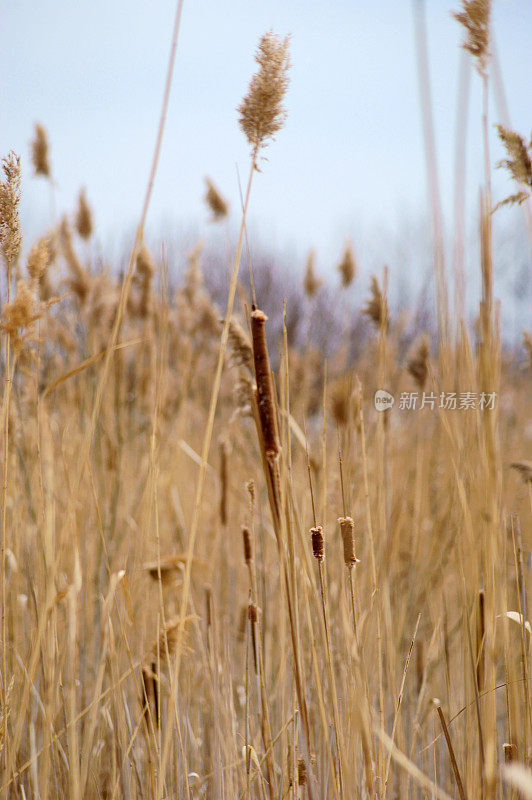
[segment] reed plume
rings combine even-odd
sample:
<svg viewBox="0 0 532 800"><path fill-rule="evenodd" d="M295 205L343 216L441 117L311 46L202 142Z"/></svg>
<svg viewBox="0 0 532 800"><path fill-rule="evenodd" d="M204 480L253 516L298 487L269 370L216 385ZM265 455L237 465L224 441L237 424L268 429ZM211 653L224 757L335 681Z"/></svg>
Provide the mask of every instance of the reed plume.
<svg viewBox="0 0 532 800"><path fill-rule="evenodd" d="M237 110L240 116L239 123L251 147L254 161L260 149L266 146L269 140L273 140L276 134L282 127L286 118L286 112L283 103L288 85L289 53L289 37L282 39L269 30L261 38L254 58L260 67L251 79L248 90Z"/></svg>
<svg viewBox="0 0 532 800"><path fill-rule="evenodd" d="M306 294L309 298L313 298L324 281L317 277L315 269L315 251L311 250L308 254L304 279L304 289Z"/></svg>
<svg viewBox="0 0 532 800"><path fill-rule="evenodd" d="M205 201L212 214L211 220L214 222L220 221L228 216L229 210L229 204L223 197L210 179L206 176L205 180L207 188L205 196Z"/></svg>
<svg viewBox="0 0 532 800"><path fill-rule="evenodd" d="M82 304L84 303L88 295L90 286L89 276L82 264L75 250L72 240L71 231L66 217L63 217L59 229L59 239L63 255L68 268L71 274L68 284L70 288L77 296Z"/></svg>
<svg viewBox="0 0 532 800"><path fill-rule="evenodd" d="M4 178L0 183L0 246L7 269L10 270L18 261L22 244L22 239L18 209L20 198L20 187L21 177L20 158L12 151L2 161Z"/></svg>
<svg viewBox="0 0 532 800"><path fill-rule="evenodd" d="M423 335L418 340L414 346L413 352L408 361L407 367L408 371L413 378L420 390L423 390L428 376L429 344L427 336Z"/></svg>
<svg viewBox="0 0 532 800"><path fill-rule="evenodd" d="M341 283L341 288L346 288L352 283L356 276L357 268L352 243L348 240L342 258L337 268L340 275Z"/></svg>
<svg viewBox="0 0 532 800"><path fill-rule="evenodd" d="M506 169L513 180L525 188L501 201L496 208L506 205L520 204L529 198L532 191L532 139L529 146L520 134L501 125L496 125L498 134L507 154L507 158L500 161L496 166Z"/></svg>
<svg viewBox="0 0 532 800"><path fill-rule="evenodd" d="M465 28L465 38L463 44L464 49L475 58L477 67L480 73L484 74L489 59L490 31L491 0L462 0L462 11L453 13L454 18Z"/></svg>
<svg viewBox="0 0 532 800"><path fill-rule="evenodd" d="M371 296L363 309L363 313L370 318L377 328L382 329L386 331L388 327L388 306L386 296L380 287L377 278L373 275L371 279Z"/></svg>
<svg viewBox="0 0 532 800"><path fill-rule="evenodd" d="M236 317L232 316L229 325L229 336L228 340L231 353L231 359L233 364L238 367L242 367L252 375L254 370L253 352L251 343L248 335Z"/></svg>
<svg viewBox="0 0 532 800"><path fill-rule="evenodd" d="M47 134L45 127L39 123L35 123L34 130L34 138L31 143L31 160L34 170L34 176L42 175L43 177L50 178L51 174L49 151L49 146Z"/></svg>
<svg viewBox="0 0 532 800"><path fill-rule="evenodd" d="M79 193L77 209L75 219L75 226L78 234L82 239L87 240L91 237L93 230L93 224L92 211L86 197L86 192L84 188Z"/></svg>

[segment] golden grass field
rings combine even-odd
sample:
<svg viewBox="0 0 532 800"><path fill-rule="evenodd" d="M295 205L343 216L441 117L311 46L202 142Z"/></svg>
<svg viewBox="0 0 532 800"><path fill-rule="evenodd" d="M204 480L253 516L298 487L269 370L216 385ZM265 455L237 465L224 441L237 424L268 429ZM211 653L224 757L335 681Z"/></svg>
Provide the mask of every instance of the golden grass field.
<svg viewBox="0 0 532 800"><path fill-rule="evenodd" d="M217 308L205 286L199 246L189 253L185 278L175 291L168 288L169 264L150 255L143 238L150 187L126 274L93 268L86 252L93 233L91 210L83 193L75 212L64 217L22 256L18 215L20 164L14 153L6 156L0 192L0 234L7 279L2 309L2 574L0 783L3 798L86 798L314 800L532 797L532 709L530 689L530 552L532 548L532 339L524 335L530 364L520 368L500 347L498 302L493 298L489 158L480 216L482 294L476 324L470 329L450 312L435 250L439 332L420 331L406 358L401 356L402 319L389 308L385 273L356 291L372 333L354 364L344 343L327 362L315 347L294 347L285 328L266 340L270 308L263 308L245 252L245 221L257 176L263 146L282 130L289 43L268 32L258 44L258 69L237 113L252 154L240 230L228 269L227 308ZM485 81L489 48L489 2L468 0L461 11L466 47ZM519 134L501 128L510 170L525 197L532 183L529 149ZM31 159L35 175L53 185L46 130L37 125ZM354 255L348 246L340 265L339 300L357 281ZM311 257L301 289L311 313L319 282ZM210 183L206 200L216 221L228 213L222 197ZM393 409L376 411L373 394L382 388L396 396ZM401 395L419 393L416 410L401 408ZM476 394L475 408L459 408L465 392ZM440 401L455 392L456 409Z"/></svg>

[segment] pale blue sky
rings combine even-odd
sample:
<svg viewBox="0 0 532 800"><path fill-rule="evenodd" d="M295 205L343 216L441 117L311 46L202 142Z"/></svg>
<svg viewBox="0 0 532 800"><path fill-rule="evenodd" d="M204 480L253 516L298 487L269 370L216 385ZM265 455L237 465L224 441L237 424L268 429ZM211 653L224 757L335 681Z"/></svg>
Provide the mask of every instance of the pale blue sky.
<svg viewBox="0 0 532 800"><path fill-rule="evenodd" d="M259 35L269 28L292 35L292 66L287 125L267 152L269 160L254 184L249 229L302 258L309 246L316 246L323 269L349 234L362 239L368 230L393 231L406 218L421 219L426 210L426 188L416 74L411 0L185 0L174 82L162 154L148 222L152 230L197 227L198 233L207 233L207 214L202 202L204 175L209 174L238 211L239 204L235 165L247 175L248 152L235 111L255 67L253 55ZM49 196L42 181L30 179L28 152L34 121L40 120L49 130L59 210L72 208L81 185L85 185L94 210L101 240L106 243L134 225L140 211L156 131L174 12L174 0L94 0L74 3L63 0L4 0L0 33L0 153L13 148L23 155L25 172L23 214L28 231L38 231L49 219ZM427 18L440 176L448 225L451 221L454 136L460 29L449 13L458 7L458 0L428 0ZM494 25L513 125L526 134L532 127L532 3L528 0L494 0ZM468 155L468 202L474 207L481 178L480 117L480 83L476 74L472 79ZM513 188L499 171L493 184L496 200ZM493 161L502 156L494 141Z"/></svg>

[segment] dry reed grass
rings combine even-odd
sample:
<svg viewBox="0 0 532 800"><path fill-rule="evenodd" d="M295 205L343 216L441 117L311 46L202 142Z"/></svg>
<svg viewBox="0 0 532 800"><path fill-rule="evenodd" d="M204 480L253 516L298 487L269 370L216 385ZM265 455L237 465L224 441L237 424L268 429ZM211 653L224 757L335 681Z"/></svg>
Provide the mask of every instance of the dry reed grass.
<svg viewBox="0 0 532 800"><path fill-rule="evenodd" d="M261 148L281 129L289 44L270 33L260 40L257 73L238 112L251 149L250 175L223 322L203 280L200 245L189 254L185 279L172 296L165 290L167 275L143 244L142 224L125 283L94 269L66 219L32 246L26 262L27 279L15 282L22 238L18 216L20 164L13 153L5 161L0 193L0 233L8 286L0 323L4 349L2 509L2 663L0 722L1 786L5 798L196 798L380 800L387 798L516 798L529 792L532 738L529 554L532 548L532 441L529 420L531 370L520 374L502 360L493 293L489 204L483 201L480 226L482 287L478 330L470 335L462 322L457 340L440 339L432 359L427 336L420 337L404 364L399 358L401 328L389 311L385 281L373 277L366 307L375 342L352 364L340 353L323 368L315 351L291 349L286 328L280 342L267 346L267 315L237 285L251 183ZM372 401L377 388L409 393L412 385L433 399L416 410L377 411ZM498 404L461 411L438 400L449 393L497 392ZM488 51L482 26L473 30L473 5L465 3L469 34L479 40L468 48L477 59ZM343 290L356 278L355 258L348 243L339 270ZM81 197L75 226L82 239L93 236L89 208ZM215 220L225 217L228 207L209 182L207 201ZM36 174L49 175L43 134L32 155ZM314 296L318 282L312 262L306 276L307 296ZM66 284L70 296L51 303Z"/></svg>

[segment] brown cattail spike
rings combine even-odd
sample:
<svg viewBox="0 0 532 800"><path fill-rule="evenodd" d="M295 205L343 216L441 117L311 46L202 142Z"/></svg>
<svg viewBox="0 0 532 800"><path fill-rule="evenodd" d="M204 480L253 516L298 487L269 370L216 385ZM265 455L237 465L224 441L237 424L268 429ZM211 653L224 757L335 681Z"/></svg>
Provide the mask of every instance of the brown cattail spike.
<svg viewBox="0 0 532 800"><path fill-rule="evenodd" d="M516 744L512 743L504 743L503 745L504 759L506 764L511 763L517 760L517 748Z"/></svg>
<svg viewBox="0 0 532 800"><path fill-rule="evenodd" d="M244 553L244 558L246 565L250 565L253 559L251 535L249 528L246 526L242 526L243 545Z"/></svg>
<svg viewBox="0 0 532 800"><path fill-rule="evenodd" d="M307 782L307 770L305 761L303 757L300 757L298 761L298 782L299 786L304 786Z"/></svg>
<svg viewBox="0 0 532 800"><path fill-rule="evenodd" d="M310 529L312 544L313 554L315 558L319 561L323 561L324 557L324 539L323 530L321 526L317 526Z"/></svg>
<svg viewBox="0 0 532 800"><path fill-rule="evenodd" d="M280 453L280 448L272 378L265 334L265 325L267 318L263 311L256 309L252 312L251 319L253 352L259 414L265 449L267 455L274 458Z"/></svg>
<svg viewBox="0 0 532 800"><path fill-rule="evenodd" d="M338 520L342 537L344 562L346 566L350 569L360 560L355 557L354 542L354 520L350 517L340 517Z"/></svg>

